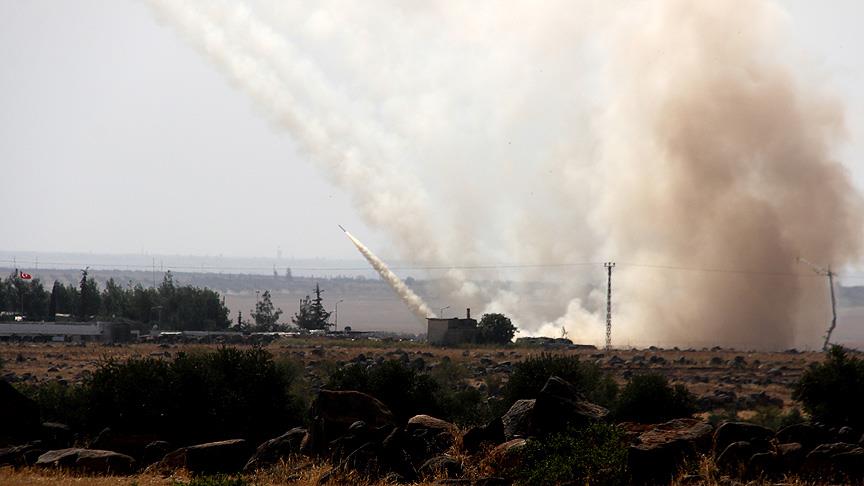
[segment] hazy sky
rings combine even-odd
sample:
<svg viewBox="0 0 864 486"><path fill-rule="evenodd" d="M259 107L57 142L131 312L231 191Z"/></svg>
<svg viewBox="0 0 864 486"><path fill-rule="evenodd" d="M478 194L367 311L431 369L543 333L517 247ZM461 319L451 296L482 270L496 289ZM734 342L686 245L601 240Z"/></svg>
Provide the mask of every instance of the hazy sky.
<svg viewBox="0 0 864 486"><path fill-rule="evenodd" d="M124 0L28 1L0 0L0 176L4 185L0 197L0 249L13 250L273 256L280 245L286 257L356 257L356 251L335 226L341 223L385 257L391 245L386 236L363 224L346 195L326 180L316 166L295 153L289 133L275 130L243 93L231 86L225 77L169 27L158 23L145 3ZM789 9L795 40L847 104L849 143L837 152L851 169L860 188L864 184L864 34L859 24L864 9L858 1L817 2L803 0L780 2Z"/></svg>

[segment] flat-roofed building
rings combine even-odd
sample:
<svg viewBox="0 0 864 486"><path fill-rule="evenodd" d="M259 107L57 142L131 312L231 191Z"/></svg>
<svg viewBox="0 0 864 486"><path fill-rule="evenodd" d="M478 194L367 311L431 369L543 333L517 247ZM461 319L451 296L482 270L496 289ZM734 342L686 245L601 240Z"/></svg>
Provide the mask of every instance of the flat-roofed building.
<svg viewBox="0 0 864 486"><path fill-rule="evenodd" d="M427 318L427 342L432 345L447 346L476 342L478 332L477 321L470 316L470 309L466 309L466 318Z"/></svg>

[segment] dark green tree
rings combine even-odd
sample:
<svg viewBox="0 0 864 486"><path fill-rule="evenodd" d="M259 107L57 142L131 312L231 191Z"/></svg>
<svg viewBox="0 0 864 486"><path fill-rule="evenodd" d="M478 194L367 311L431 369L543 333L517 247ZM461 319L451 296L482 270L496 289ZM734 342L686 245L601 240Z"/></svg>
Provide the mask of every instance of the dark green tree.
<svg viewBox="0 0 864 486"><path fill-rule="evenodd" d="M58 281L55 280L53 284L49 302L48 319L50 321L55 321L57 312L57 301L59 290L61 286Z"/></svg>
<svg viewBox="0 0 864 486"><path fill-rule="evenodd" d="M864 360L850 354L840 346L833 346L829 350L824 361L811 363L801 378L793 387L792 398L801 402L804 408L814 420L834 426L850 426L860 430L864 425L864 416L861 412L864 401Z"/></svg>
<svg viewBox="0 0 864 486"><path fill-rule="evenodd" d="M100 307L101 297L96 282L88 277L89 267L81 270L82 276L79 285L79 295L80 295L77 315L80 321L85 321L89 320L91 316L98 314Z"/></svg>
<svg viewBox="0 0 864 486"><path fill-rule="evenodd" d="M114 318L123 316L125 311L127 298L127 291L120 285L115 282L112 277L105 283L105 288L102 293L102 313L104 316Z"/></svg>
<svg viewBox="0 0 864 486"><path fill-rule="evenodd" d="M323 299L320 294L324 293L316 283L315 292L316 298L311 299L308 295L300 301L300 308L291 321L300 328L307 330L324 330L328 329L330 325L328 321L331 313L326 310L323 305Z"/></svg>
<svg viewBox="0 0 864 486"><path fill-rule="evenodd" d="M265 290L260 299L256 304L255 309L251 314L255 322L256 327L263 331L271 331L276 330L278 321L283 312L280 308L276 308L272 302L271 295L269 290Z"/></svg>
<svg viewBox="0 0 864 486"><path fill-rule="evenodd" d="M511 342L517 330L509 318L499 313L492 313L483 315L478 325L478 341L482 343L501 344L506 344Z"/></svg>
<svg viewBox="0 0 864 486"><path fill-rule="evenodd" d="M48 316L49 308L49 304L50 297L41 282L37 277L26 284L24 303L24 312L26 319L31 321L44 320Z"/></svg>

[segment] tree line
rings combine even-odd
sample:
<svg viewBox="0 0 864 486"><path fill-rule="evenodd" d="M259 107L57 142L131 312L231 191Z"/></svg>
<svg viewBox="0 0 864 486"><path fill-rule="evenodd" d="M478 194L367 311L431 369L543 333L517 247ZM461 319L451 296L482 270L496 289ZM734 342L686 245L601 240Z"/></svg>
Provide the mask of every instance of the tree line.
<svg viewBox="0 0 864 486"><path fill-rule="evenodd" d="M157 323L162 329L185 330L224 330L230 326L229 311L225 305L224 298L211 289L177 285L170 271L166 272L160 285L155 288L131 283L123 285L110 278L102 289L89 275L85 268L77 285L54 282L49 293L39 278L23 279L17 271L5 279L0 279L0 310L5 321L12 316L18 316L27 321L64 321L117 320L138 324L140 329Z"/></svg>

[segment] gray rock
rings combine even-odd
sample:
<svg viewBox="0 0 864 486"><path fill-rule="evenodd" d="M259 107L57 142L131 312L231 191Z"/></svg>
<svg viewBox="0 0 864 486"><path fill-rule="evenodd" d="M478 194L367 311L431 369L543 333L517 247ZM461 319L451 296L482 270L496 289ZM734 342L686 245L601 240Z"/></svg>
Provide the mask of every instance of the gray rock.
<svg viewBox="0 0 864 486"><path fill-rule="evenodd" d="M36 467L70 469L89 473L104 474L129 474L134 470L135 460L130 456L111 451L79 448L66 448L68 449L53 450L46 452L39 457L35 464Z"/></svg>

